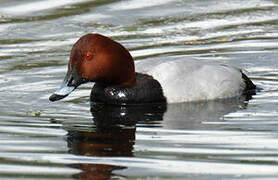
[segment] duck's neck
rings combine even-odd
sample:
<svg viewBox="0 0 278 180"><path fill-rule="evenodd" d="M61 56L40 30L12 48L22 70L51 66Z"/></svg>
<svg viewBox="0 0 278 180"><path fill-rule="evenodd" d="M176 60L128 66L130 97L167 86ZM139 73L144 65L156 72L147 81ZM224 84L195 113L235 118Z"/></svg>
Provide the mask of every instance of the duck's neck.
<svg viewBox="0 0 278 180"><path fill-rule="evenodd" d="M132 87L136 85L136 76L135 71L134 73L130 73L126 75L122 75L118 76L117 77L113 79L110 77L109 79L105 78L100 78L96 81L91 81L97 83L103 87L120 87L125 88Z"/></svg>
<svg viewBox="0 0 278 180"><path fill-rule="evenodd" d="M128 76L127 75L127 80L126 80L121 83L117 85L120 87L131 87L136 85L136 78L135 71L134 73Z"/></svg>

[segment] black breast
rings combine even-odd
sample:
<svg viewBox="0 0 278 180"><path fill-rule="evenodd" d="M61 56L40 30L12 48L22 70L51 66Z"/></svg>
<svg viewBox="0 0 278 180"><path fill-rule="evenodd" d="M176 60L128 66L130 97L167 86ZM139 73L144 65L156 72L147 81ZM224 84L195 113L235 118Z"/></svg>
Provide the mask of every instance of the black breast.
<svg viewBox="0 0 278 180"><path fill-rule="evenodd" d="M153 77L145 74L137 73L136 74L136 85L131 87L104 86L96 82L91 92L91 96L90 98L93 103L116 104L121 104L119 105L128 104L133 104L156 103L166 103L166 99L163 94L162 88L160 84L157 80L153 79Z"/></svg>

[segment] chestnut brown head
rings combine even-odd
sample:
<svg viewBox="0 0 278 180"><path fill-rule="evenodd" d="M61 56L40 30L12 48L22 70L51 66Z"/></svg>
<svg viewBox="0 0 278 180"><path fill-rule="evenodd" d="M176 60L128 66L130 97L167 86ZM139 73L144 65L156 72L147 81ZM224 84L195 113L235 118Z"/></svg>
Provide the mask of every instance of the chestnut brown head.
<svg viewBox="0 0 278 180"><path fill-rule="evenodd" d="M106 86L120 86L125 87L132 86L136 83L135 74L134 61L127 49L126 49L120 44L107 37L103 36L99 34L88 34L83 36L74 44L72 49L68 66L68 71L63 83L60 89L59 89L50 97L50 101L55 101L61 99L65 97L81 84L89 81L93 82L97 82L102 84Z"/></svg>

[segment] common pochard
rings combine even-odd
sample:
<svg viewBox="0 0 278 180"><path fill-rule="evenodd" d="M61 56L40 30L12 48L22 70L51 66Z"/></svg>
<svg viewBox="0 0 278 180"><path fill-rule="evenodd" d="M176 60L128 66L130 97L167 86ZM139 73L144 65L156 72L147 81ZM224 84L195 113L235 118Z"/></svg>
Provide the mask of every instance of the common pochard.
<svg viewBox="0 0 278 180"><path fill-rule="evenodd" d="M171 103L208 100L230 98L246 94L254 93L256 87L252 82L240 69L230 66L222 64L203 62L192 59L147 60L140 61L136 62L137 73L135 69L134 61L127 49L117 42L109 38L99 34L88 34L81 37L73 46L71 53L66 76L61 87L50 96L49 101L56 101L66 97L80 85L87 82L93 82L95 83L92 89L90 98L91 102L109 104L128 104L151 103Z"/></svg>

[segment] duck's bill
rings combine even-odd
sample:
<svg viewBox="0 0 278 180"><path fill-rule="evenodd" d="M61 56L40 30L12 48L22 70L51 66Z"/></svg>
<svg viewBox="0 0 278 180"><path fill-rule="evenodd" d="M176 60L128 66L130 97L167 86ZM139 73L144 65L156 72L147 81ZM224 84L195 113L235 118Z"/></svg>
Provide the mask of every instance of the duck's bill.
<svg viewBox="0 0 278 180"><path fill-rule="evenodd" d="M75 90L75 87L71 86L68 86L63 83L61 87L52 94L49 98L49 100L53 102L53 101L57 101L62 99L68 96L71 92Z"/></svg>
<svg viewBox="0 0 278 180"><path fill-rule="evenodd" d="M86 82L87 82L87 80L80 77L77 72L75 66L71 69L73 70L68 69L68 71L64 80L60 88L53 93L49 98L50 101L57 101L62 99L66 97L72 92L80 85Z"/></svg>

